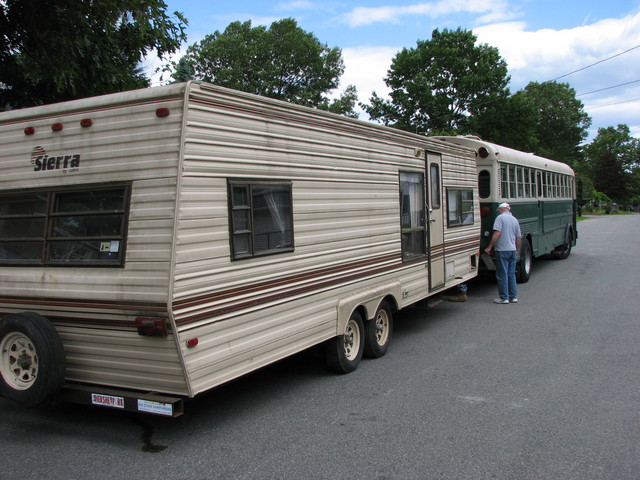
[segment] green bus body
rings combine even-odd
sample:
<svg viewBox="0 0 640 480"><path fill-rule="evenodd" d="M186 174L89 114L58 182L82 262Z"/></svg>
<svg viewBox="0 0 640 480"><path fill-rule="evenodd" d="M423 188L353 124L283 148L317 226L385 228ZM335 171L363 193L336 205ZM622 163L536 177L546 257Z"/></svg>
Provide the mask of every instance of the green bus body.
<svg viewBox="0 0 640 480"><path fill-rule="evenodd" d="M479 200L481 215L481 269L496 270L492 258L484 252L491 238L499 204L505 202L510 204L512 213L519 221L523 238L522 246L519 252L518 281L525 282L529 279L532 259L547 254L560 259L566 258L577 241L575 178L573 170L566 164L484 141L476 137L460 136L438 136L440 140L468 147L475 151L479 186Z"/></svg>
<svg viewBox="0 0 640 480"><path fill-rule="evenodd" d="M568 234L567 229L569 227L571 247L575 246L577 237L575 200L562 200L542 201L511 203L511 212L519 221L523 238L528 240L531 246L533 255L535 257L551 253L559 246L564 244ZM482 227L481 250L485 249L489 243L492 234L486 235L486 232L492 232L494 222L497 215L497 207L501 202L481 202L480 207L483 212L488 211L489 213L482 217Z"/></svg>

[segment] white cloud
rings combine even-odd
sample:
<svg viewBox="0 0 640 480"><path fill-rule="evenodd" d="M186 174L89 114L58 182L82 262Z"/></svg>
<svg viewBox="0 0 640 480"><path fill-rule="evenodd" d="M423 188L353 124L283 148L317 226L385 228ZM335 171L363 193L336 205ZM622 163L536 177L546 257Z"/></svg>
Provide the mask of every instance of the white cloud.
<svg viewBox="0 0 640 480"><path fill-rule="evenodd" d="M531 81L545 81L584 67L640 44L640 12L620 19L608 19L592 24L569 29L559 30L543 29L535 31L527 31L525 22L507 22L475 28L474 32L478 37L478 41L498 48L502 57L507 61L510 73L514 76L514 83L518 83L517 79L528 77L524 83ZM620 79L623 71L608 72L605 66L604 74Z"/></svg>
<svg viewBox="0 0 640 480"><path fill-rule="evenodd" d="M405 5L392 5L376 7L356 7L342 16L342 21L353 28L378 23L400 23L404 17L426 16L430 18L441 17L445 15L462 13L483 14L476 22L485 23L489 21L501 21L515 17L510 9L506 0L440 0L438 1Z"/></svg>
<svg viewBox="0 0 640 480"><path fill-rule="evenodd" d="M636 84L613 89L607 88L640 79L640 48L633 48L640 45L640 13L636 8L636 12L620 18L612 18L573 28L560 30L544 29L528 31L525 22L506 22L475 28L474 32L478 37L478 41L498 48L502 57L507 61L513 91L523 88L531 81L542 82L556 79L572 86L585 106L585 111L593 118L593 126L590 133L592 138L600 127L614 126L620 123L629 125L633 134L639 137L640 127L640 117L637 112L640 101L629 101L640 97L640 89ZM600 89L608 90L588 95L580 95Z"/></svg>
<svg viewBox="0 0 640 480"><path fill-rule="evenodd" d="M276 5L276 9L281 10L309 10L317 8L317 5L312 2L305 0L295 0L287 2L282 2Z"/></svg>
<svg viewBox="0 0 640 480"><path fill-rule="evenodd" d="M341 87L343 88L349 85L355 85L358 90L358 94L360 101L367 103L371 95L374 91L380 96L384 97L390 92L384 81L393 58L401 49L401 47L356 47L342 49L342 54L345 65L345 71L341 79Z"/></svg>

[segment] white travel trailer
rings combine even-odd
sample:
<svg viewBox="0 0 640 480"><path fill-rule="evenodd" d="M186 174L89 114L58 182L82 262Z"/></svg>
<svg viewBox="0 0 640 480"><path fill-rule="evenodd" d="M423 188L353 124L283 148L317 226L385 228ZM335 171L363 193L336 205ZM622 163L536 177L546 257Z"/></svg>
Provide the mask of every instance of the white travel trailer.
<svg viewBox="0 0 640 480"><path fill-rule="evenodd" d="M362 355L382 356L392 339L392 312L438 294L477 275L480 231L475 159L472 149L336 115L197 82L191 82L0 113L0 394L22 405L33 405L56 398L163 415L181 415L183 401L249 372L321 343L330 368L345 373L356 368Z"/></svg>

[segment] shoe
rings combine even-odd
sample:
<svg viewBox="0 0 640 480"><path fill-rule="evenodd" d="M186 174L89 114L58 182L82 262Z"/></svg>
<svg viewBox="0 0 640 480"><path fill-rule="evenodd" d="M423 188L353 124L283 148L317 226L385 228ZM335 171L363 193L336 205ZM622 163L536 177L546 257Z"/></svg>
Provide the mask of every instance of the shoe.
<svg viewBox="0 0 640 480"><path fill-rule="evenodd" d="M505 299L506 300L499 299L501 298L497 298L493 300L494 303L499 304L509 304L509 300Z"/></svg>
<svg viewBox="0 0 640 480"><path fill-rule="evenodd" d="M467 294L465 293L460 293L456 295L449 298L449 301L454 302L466 302L467 300Z"/></svg>
<svg viewBox="0 0 640 480"><path fill-rule="evenodd" d="M514 298L509 301L512 303L518 303L518 299L516 298Z"/></svg>

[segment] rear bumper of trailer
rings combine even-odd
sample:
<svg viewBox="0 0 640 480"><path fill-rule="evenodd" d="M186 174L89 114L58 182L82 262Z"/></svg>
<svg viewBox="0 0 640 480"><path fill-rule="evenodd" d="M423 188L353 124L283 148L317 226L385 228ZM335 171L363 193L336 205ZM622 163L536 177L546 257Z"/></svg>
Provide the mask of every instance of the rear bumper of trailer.
<svg viewBox="0 0 640 480"><path fill-rule="evenodd" d="M176 418L184 413L184 398L171 396L150 392L141 392L101 387L97 386L76 384L66 384L56 398L61 401L111 408L122 410Z"/></svg>

